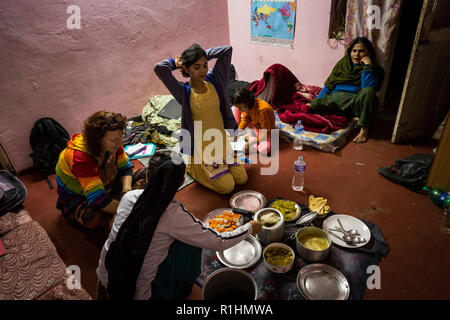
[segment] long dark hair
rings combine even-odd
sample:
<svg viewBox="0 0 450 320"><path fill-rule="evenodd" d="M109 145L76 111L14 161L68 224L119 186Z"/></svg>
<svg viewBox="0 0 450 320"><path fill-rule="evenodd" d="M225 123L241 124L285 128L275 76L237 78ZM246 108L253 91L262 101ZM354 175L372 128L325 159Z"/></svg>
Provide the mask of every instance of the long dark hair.
<svg viewBox="0 0 450 320"><path fill-rule="evenodd" d="M105 265L108 271L108 293L111 299L132 299L136 289L136 282L146 254L160 219L175 195L183 180L186 167L180 155L169 151L155 152L149 163L149 183L137 200L128 216L118 231L116 239L110 246L105 259Z"/></svg>
<svg viewBox="0 0 450 320"><path fill-rule="evenodd" d="M368 38L364 37L357 37L352 41L347 49L347 54L350 56L352 50L355 45L359 43L362 43L368 51L369 52L369 56L372 61L373 64L377 64L377 61L375 52L374 47L372 43Z"/></svg>
<svg viewBox="0 0 450 320"><path fill-rule="evenodd" d="M110 111L102 110L92 114L85 120L82 132L82 134L86 142L88 151L90 153L96 157L100 157L102 149L101 140L105 135L107 131L124 130L127 125L127 118L119 113L115 113Z"/></svg>
<svg viewBox="0 0 450 320"><path fill-rule="evenodd" d="M194 64L197 61L204 56L205 57L206 57L206 53L204 49L199 45L195 43L183 52L181 56L182 60L182 65L188 68ZM183 76L185 77L189 77L189 74L185 72L182 67L181 71Z"/></svg>

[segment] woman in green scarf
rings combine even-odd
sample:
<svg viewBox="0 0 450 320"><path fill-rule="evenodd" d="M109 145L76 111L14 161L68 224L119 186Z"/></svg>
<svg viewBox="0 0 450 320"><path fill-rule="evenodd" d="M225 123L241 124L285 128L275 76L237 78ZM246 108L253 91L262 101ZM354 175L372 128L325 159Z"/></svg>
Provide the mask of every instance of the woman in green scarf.
<svg viewBox="0 0 450 320"><path fill-rule="evenodd" d="M357 143L367 142L369 129L373 123L379 104L379 100L375 92L380 90L384 75L382 67L377 64L374 49L372 44L367 38L361 37L353 40L348 49L345 55L335 66L330 75L325 82L325 85L320 94L311 103L311 108L309 112L323 114L335 114L348 116L353 118L361 129L359 133L353 141Z"/></svg>

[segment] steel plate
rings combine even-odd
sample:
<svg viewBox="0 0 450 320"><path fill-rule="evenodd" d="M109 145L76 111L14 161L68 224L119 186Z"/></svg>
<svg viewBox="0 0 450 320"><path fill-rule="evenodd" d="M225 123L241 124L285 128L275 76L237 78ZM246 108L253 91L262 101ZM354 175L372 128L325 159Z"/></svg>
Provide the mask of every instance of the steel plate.
<svg viewBox="0 0 450 320"><path fill-rule="evenodd" d="M348 282L344 275L340 271L333 267L325 264L309 264L300 270L297 276L297 287L304 298L310 300L344 300L348 299L350 292L350 287Z"/></svg>
<svg viewBox="0 0 450 320"><path fill-rule="evenodd" d="M245 190L237 193L232 196L230 200L230 204L232 208L240 208L254 212L261 209L265 207L266 203L266 198L260 193L256 191L249 190Z"/></svg>
<svg viewBox="0 0 450 320"><path fill-rule="evenodd" d="M230 208L218 208L220 209L216 209L207 214L203 221L207 228L208 226L209 228L209 220L213 218L215 218L216 215L222 214L223 211L227 211L232 212L232 209ZM242 215L240 217L240 222L238 226L238 227L243 225L244 223L244 219Z"/></svg>
<svg viewBox="0 0 450 320"><path fill-rule="evenodd" d="M255 236L250 235L249 237L230 248L223 251L217 251L216 253L219 260L221 262L226 266L234 268L243 269L248 268L254 265L261 258L262 252L262 246Z"/></svg>

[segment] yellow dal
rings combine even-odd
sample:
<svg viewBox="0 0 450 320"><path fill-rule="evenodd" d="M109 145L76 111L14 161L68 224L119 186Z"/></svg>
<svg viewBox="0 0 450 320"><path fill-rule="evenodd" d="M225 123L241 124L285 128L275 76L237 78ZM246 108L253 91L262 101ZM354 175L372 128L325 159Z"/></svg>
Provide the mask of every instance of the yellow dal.
<svg viewBox="0 0 450 320"><path fill-rule="evenodd" d="M307 234L302 236L299 239L300 243L305 247L309 249L319 251L324 250L328 248L330 244L326 238L319 236L311 234Z"/></svg>

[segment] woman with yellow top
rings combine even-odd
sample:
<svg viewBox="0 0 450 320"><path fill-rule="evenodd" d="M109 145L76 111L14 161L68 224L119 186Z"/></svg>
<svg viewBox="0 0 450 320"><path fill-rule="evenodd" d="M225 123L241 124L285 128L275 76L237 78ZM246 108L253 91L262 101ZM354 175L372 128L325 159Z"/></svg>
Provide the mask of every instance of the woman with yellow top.
<svg viewBox="0 0 450 320"><path fill-rule="evenodd" d="M181 125L182 129L181 152L190 156L190 163L186 166L191 177L204 186L220 194L226 194L232 192L236 184L246 184L248 177L243 165L235 163L231 147L224 129L237 129L237 124L233 116L228 99L226 87L231 62L232 46L227 46L212 48L205 51L198 44L194 44L182 53L181 57L167 59L155 64L154 71L182 107ZM181 69L182 75L189 78L189 82L180 82L174 77L173 71L177 69ZM208 71L208 63L209 59L217 59L213 68Z"/></svg>
<svg viewBox="0 0 450 320"><path fill-rule="evenodd" d="M247 153L251 151L257 151L260 153L268 155L271 149L271 130L276 128L275 123L275 117L273 109L270 104L263 100L255 97L253 92L246 88L238 88L233 94L233 103L234 107L233 112L236 120L239 124L239 130L243 130L248 127L252 129L256 133L256 137L248 137L245 146L245 150Z"/></svg>

